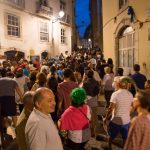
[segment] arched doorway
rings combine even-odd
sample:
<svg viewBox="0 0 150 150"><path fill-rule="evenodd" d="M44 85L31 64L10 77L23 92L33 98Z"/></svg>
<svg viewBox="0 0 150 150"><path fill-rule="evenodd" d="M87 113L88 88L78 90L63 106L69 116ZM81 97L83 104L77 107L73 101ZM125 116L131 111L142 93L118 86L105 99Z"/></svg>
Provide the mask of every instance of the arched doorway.
<svg viewBox="0 0 150 150"><path fill-rule="evenodd" d="M21 58L25 58L25 53L20 51L12 50L10 50L3 53L7 56L7 60L13 61L17 61L18 62Z"/></svg>
<svg viewBox="0 0 150 150"><path fill-rule="evenodd" d="M124 74L127 75L131 73L133 69L133 64L134 64L136 59L135 58L135 33L134 29L130 26L126 26L126 27L121 29L119 34L118 37L118 67L122 67L124 70Z"/></svg>

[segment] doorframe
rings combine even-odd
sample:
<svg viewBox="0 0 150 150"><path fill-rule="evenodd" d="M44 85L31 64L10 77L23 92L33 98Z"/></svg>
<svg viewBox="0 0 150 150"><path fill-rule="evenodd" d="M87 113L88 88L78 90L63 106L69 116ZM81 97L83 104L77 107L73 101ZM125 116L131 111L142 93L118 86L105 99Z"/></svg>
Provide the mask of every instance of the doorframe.
<svg viewBox="0 0 150 150"><path fill-rule="evenodd" d="M114 31L115 45L115 65L116 67L114 68L118 68L119 66L119 38L121 34L123 31L124 30L128 27L131 26L133 29L135 33L135 37L136 43L135 47L137 51L137 59L136 63L138 63L138 42L139 44L138 39L138 28L136 24L131 23L130 19L129 18L125 18L121 20L121 21L116 28L115 33Z"/></svg>

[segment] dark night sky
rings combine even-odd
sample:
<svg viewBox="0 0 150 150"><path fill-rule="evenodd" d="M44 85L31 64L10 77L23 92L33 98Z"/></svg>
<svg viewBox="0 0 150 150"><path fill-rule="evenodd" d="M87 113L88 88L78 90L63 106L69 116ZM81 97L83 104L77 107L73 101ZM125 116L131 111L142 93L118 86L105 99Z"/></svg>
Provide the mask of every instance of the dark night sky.
<svg viewBox="0 0 150 150"><path fill-rule="evenodd" d="M89 9L89 0L76 0L76 22L77 26L79 26L78 30L80 34L81 37L83 37L86 27L88 26L90 22ZM84 21L84 25L83 27L79 27L82 25L82 21Z"/></svg>

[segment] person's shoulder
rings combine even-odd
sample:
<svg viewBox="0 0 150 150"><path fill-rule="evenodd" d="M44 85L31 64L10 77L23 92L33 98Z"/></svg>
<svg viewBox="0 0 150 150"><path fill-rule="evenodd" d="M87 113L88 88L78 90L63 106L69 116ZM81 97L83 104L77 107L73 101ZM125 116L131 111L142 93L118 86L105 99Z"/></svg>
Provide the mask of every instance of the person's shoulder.
<svg viewBox="0 0 150 150"><path fill-rule="evenodd" d="M137 75L137 73L133 73L131 76L131 78L135 78Z"/></svg>
<svg viewBox="0 0 150 150"><path fill-rule="evenodd" d="M8 81L12 83L17 84L17 81L13 79L8 79Z"/></svg>
<svg viewBox="0 0 150 150"><path fill-rule="evenodd" d="M141 76L146 79L146 76L144 74L140 73Z"/></svg>
<svg viewBox="0 0 150 150"><path fill-rule="evenodd" d="M112 93L112 95L117 95L121 93L122 91L120 89Z"/></svg>
<svg viewBox="0 0 150 150"><path fill-rule="evenodd" d="M61 118L67 117L70 116L71 112L75 112L73 111L77 109L73 106L69 106L63 113L61 116Z"/></svg>
<svg viewBox="0 0 150 150"><path fill-rule="evenodd" d="M144 124L144 121L146 117L144 116L138 116L134 117L131 121L131 125L134 126L140 126Z"/></svg>
<svg viewBox="0 0 150 150"><path fill-rule="evenodd" d="M99 85L99 81L98 81L94 79L93 82L97 85Z"/></svg>
<svg viewBox="0 0 150 150"><path fill-rule="evenodd" d="M40 118L38 114L34 112L36 111L33 110L30 115L28 119L28 123L32 124L36 124L34 123L38 124L40 122Z"/></svg>

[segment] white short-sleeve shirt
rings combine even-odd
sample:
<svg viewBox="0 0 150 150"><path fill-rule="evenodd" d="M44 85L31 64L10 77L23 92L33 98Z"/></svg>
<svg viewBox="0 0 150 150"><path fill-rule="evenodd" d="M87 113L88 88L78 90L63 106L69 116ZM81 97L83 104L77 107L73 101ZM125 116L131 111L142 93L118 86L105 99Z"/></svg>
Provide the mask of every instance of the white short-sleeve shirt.
<svg viewBox="0 0 150 150"><path fill-rule="evenodd" d="M120 125L124 125L129 123L130 121L130 110L131 104L133 100L133 96L128 90L124 89L120 89L112 94L110 102L115 103L116 106L113 112L113 114L111 120L114 123Z"/></svg>

